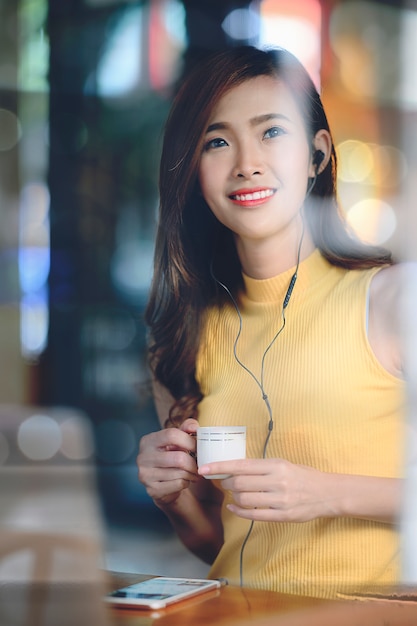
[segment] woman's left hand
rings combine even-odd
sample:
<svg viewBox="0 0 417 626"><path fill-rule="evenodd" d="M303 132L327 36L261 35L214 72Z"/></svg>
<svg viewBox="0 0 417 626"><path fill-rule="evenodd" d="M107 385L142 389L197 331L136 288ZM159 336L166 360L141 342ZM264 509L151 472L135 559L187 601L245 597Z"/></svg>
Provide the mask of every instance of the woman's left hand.
<svg viewBox="0 0 417 626"><path fill-rule="evenodd" d="M222 487L233 494L234 503L228 505L228 509L240 517L256 520L290 522L304 522L320 517L333 517L337 515L337 504L331 494L330 483L335 475L327 474L310 467L294 464L282 459L246 459L240 460L211 463L198 471L207 476L206 468L210 468L210 473L229 473L233 475L222 481Z"/></svg>
<svg viewBox="0 0 417 626"><path fill-rule="evenodd" d="M296 522L305 522L321 517L339 517L344 516L392 524L398 521L403 499L403 481L397 478L366 476L323 472L309 466L297 465L283 459L245 459L212 463L199 468L198 472L202 475L208 477L212 474L231 474L222 481L222 487L232 493L234 503L226 505L230 511L241 517L257 521Z"/></svg>

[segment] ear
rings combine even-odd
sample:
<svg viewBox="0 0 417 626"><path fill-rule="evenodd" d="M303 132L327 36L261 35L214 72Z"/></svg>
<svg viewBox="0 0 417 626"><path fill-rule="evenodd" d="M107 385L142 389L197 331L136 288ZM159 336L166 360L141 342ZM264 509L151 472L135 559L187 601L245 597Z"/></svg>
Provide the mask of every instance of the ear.
<svg viewBox="0 0 417 626"><path fill-rule="evenodd" d="M313 178L322 172L326 168L331 156L332 146L332 142L330 134L327 130L321 129L316 134L313 140L312 151L309 173L309 177ZM321 151L324 156L320 155L321 159L317 163L317 159L314 158L317 151Z"/></svg>

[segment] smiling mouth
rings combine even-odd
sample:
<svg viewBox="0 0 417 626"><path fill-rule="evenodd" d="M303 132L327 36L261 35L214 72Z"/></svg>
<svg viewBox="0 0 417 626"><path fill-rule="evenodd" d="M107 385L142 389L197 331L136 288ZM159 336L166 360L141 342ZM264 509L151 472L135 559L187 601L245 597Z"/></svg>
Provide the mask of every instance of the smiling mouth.
<svg viewBox="0 0 417 626"><path fill-rule="evenodd" d="M268 199L275 194L276 190L274 189L265 189L246 193L242 193L232 194L229 196L231 200L238 202L250 202Z"/></svg>

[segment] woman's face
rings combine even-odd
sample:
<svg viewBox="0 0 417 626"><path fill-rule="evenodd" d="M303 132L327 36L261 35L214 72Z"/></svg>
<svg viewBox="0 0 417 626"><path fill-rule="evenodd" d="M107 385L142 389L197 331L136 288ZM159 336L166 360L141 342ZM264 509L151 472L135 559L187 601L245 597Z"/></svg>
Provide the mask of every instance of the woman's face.
<svg viewBox="0 0 417 626"><path fill-rule="evenodd" d="M290 91L282 81L268 76L260 76L249 80L232 89L221 98L213 112L207 130L199 170L199 181L204 198L217 219L234 233L238 246L249 242L275 239L277 244L283 237L292 239L299 238L299 213L305 198L309 177L314 176L314 168L311 162L311 147L299 108Z"/></svg>

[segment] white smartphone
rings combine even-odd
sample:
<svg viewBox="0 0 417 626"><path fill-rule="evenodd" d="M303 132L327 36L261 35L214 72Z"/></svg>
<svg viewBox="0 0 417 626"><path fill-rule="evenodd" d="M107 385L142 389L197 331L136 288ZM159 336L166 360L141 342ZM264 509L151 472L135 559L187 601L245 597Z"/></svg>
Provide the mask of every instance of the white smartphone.
<svg viewBox="0 0 417 626"><path fill-rule="evenodd" d="M173 578L160 576L120 588L105 595L105 601L115 606L130 608L157 609L163 608L173 603L192 597L210 590L218 589L222 586L222 582L218 580L214 580L187 578Z"/></svg>

